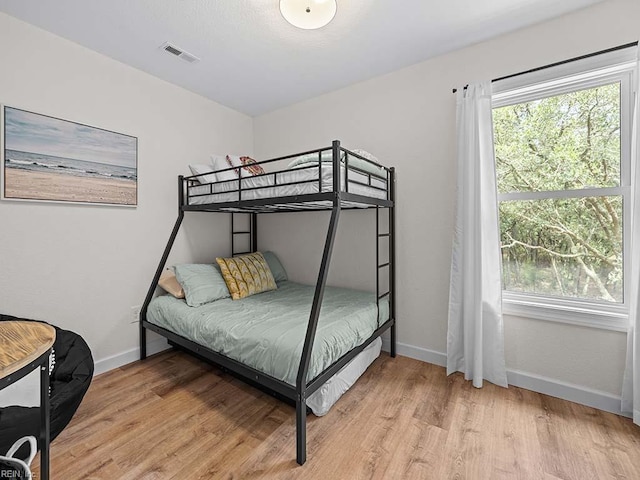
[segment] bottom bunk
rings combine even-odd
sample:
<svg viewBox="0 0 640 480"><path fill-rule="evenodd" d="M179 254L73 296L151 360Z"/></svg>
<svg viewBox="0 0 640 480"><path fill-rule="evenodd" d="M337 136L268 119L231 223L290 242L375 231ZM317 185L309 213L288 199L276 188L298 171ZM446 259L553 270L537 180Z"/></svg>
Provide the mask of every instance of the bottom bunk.
<svg viewBox="0 0 640 480"><path fill-rule="evenodd" d="M271 379L276 391L291 399L287 393L295 388L297 375L315 287L284 281L278 283L278 289L235 301L227 297L196 307L190 307L182 300L169 295L163 295L152 300L147 311L147 323L149 328L162 334L185 349L201 355L206 352L218 356L202 355L225 367L244 366L244 376L258 380ZM306 398L306 403L316 415L324 415L329 409L379 355L381 344L379 337L380 328L389 318L388 302L384 299L377 304L375 294L340 288L326 287L307 376L307 383L311 382L353 349L362 351ZM233 364L224 365L227 360Z"/></svg>

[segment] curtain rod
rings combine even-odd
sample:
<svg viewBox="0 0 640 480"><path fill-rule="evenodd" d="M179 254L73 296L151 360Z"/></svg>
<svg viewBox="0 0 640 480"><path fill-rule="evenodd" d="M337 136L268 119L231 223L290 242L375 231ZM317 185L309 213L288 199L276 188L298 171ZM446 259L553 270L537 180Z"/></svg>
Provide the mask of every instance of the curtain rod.
<svg viewBox="0 0 640 480"><path fill-rule="evenodd" d="M573 62L616 51L636 46L638 46L638 41L629 43L584 55L553 63L516 73L496 78L491 80L491 83L539 71ZM454 88L451 92L456 93L458 89ZM466 85L462 88L466 89L468 85Z"/></svg>

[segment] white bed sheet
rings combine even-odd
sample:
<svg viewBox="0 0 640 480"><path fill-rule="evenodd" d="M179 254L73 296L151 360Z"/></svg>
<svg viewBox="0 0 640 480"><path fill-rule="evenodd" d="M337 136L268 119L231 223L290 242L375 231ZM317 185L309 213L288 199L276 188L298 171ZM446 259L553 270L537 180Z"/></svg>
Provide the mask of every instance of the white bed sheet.
<svg viewBox="0 0 640 480"><path fill-rule="evenodd" d="M318 193L319 189L318 174L318 166L304 168L296 168L283 172L254 177L244 177L240 180L229 181L215 184L191 186L188 190L188 205L194 205L239 201L238 182L242 182L241 200L247 200ZM373 187L352 182L353 180L363 183L368 183L368 176L349 169L348 176L349 180L348 189L349 193L357 194L380 199L386 199L386 181L378 178L372 177L371 183ZM322 164L322 192L329 192L333 190L333 164ZM345 192L345 167L341 165L341 189ZM298 183L310 180L310 183ZM292 185L282 185L288 183L296 183Z"/></svg>
<svg viewBox="0 0 640 480"><path fill-rule="evenodd" d="M317 390L307 398L306 403L316 416L321 416L325 415L344 393L350 389L371 364L379 357L381 352L382 341L379 337L368 346Z"/></svg>

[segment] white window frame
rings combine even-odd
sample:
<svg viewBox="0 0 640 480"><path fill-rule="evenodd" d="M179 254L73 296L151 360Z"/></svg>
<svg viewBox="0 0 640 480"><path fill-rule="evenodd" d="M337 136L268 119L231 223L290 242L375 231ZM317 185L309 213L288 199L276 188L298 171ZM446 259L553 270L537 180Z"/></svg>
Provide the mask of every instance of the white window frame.
<svg viewBox="0 0 640 480"><path fill-rule="evenodd" d="M635 91L634 90L637 60L637 47L632 47L538 71L494 83L491 108L499 108L586 89L620 82L621 136L621 177L619 187L591 188L572 190L533 192L518 192L499 194L498 201L573 198L614 195L623 197L623 303L613 304L609 302L503 290L503 314L626 332L628 327L630 258L631 210L631 158L632 116Z"/></svg>

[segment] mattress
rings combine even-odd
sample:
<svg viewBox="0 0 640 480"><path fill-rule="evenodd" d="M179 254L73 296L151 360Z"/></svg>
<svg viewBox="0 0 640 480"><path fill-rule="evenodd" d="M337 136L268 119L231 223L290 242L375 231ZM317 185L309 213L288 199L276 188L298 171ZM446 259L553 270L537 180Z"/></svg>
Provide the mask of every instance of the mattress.
<svg viewBox="0 0 640 480"><path fill-rule="evenodd" d="M239 300L223 299L194 308L187 305L184 300L165 295L154 298L148 307L147 320L152 323L294 386L311 308L315 287L285 281L278 284L278 290L262 293ZM345 354L368 339L373 333L389 316L388 302L381 299L379 313L374 293L331 287L326 287L308 372L307 381L311 380Z"/></svg>
<svg viewBox="0 0 640 480"><path fill-rule="evenodd" d="M324 161L320 170L316 162L313 166L303 166L280 172L265 175L244 177L240 180L234 180L212 184L191 186L188 190L188 205L194 205L227 202L287 196L293 196L333 191L333 165ZM386 180L359 172L350 168L347 173L344 164L341 168L341 190L360 195L381 199L387 199ZM319 181L319 169L322 177L322 188Z"/></svg>

